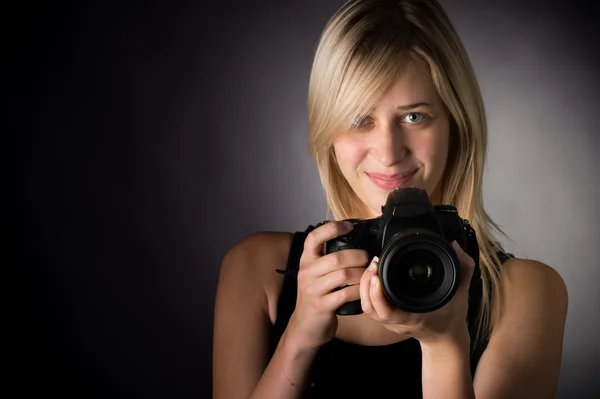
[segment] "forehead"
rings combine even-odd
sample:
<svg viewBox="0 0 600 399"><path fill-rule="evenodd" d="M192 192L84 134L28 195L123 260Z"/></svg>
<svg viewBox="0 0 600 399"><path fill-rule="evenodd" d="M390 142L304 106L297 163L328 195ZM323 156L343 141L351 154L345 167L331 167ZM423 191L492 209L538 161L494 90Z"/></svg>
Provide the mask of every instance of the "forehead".
<svg viewBox="0 0 600 399"><path fill-rule="evenodd" d="M425 62L419 61L411 61L405 65L390 86L377 103L376 106L383 103L393 102L397 106L419 102L439 103L439 101L428 66Z"/></svg>

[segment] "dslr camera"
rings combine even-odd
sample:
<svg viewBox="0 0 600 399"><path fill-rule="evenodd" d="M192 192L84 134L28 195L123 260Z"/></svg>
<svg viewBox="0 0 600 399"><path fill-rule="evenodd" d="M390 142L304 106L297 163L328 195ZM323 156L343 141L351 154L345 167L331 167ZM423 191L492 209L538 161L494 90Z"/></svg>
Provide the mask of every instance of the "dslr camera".
<svg viewBox="0 0 600 399"><path fill-rule="evenodd" d="M463 250L471 256L475 262L474 278L479 276L479 249L475 232L467 220L461 218L456 208L450 205L433 205L425 191L415 187L396 188L389 194L385 204L382 208L382 215L373 219L345 219L352 222L354 227L352 231L327 242L325 252L329 253L349 249L365 249L370 257L379 256L379 275L385 297L395 306L409 312L418 313L431 312L445 305L455 295L460 279L460 263L457 255L450 243L456 240ZM335 312L340 315L353 315L363 313L358 299L343 305Z"/></svg>

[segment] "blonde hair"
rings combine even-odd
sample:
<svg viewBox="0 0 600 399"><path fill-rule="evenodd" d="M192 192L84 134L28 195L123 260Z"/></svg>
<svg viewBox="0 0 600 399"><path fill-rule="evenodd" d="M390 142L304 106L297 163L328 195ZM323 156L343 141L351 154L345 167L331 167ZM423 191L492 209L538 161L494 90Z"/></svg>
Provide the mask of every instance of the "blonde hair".
<svg viewBox="0 0 600 399"><path fill-rule="evenodd" d="M480 249L480 264L483 292L479 314L476 323L476 342L488 336L495 320L491 320L492 292L497 301L500 295L500 261L496 253L502 250L493 232L506 236L484 210L481 190L487 141L487 130L484 106L478 84L468 56L452 24L441 6L435 0L349 0L339 9L326 25L317 48L310 77L308 103L309 150L317 165L326 196L329 211L337 219L360 218L363 213L364 205L342 175L337 165L332 144L336 133L344 129L353 118L366 115L380 97L397 78L406 64L413 61L422 61L428 66L437 93L448 111L451 120L449 156L442 182L442 203L456 206L461 217L468 220L476 232Z"/></svg>

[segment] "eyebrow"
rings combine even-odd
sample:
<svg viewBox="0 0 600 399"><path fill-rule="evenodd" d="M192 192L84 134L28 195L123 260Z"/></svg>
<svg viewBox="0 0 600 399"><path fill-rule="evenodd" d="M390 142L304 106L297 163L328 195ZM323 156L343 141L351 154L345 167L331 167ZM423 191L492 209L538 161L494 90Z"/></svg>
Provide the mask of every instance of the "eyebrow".
<svg viewBox="0 0 600 399"><path fill-rule="evenodd" d="M398 105L397 110L405 111L420 107L420 106L424 106L435 107L431 104L426 102L417 102L419 103L415 103L399 106Z"/></svg>

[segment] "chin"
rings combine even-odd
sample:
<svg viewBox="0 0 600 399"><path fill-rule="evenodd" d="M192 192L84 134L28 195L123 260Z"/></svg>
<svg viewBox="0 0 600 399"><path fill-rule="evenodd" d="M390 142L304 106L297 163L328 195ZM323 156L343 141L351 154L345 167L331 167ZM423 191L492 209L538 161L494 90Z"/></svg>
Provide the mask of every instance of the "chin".
<svg viewBox="0 0 600 399"><path fill-rule="evenodd" d="M370 213L368 216L370 218L381 216L382 212L381 211L382 208L385 204L387 200L387 196L390 192L386 193L380 197L375 198L371 198L370 201L368 209Z"/></svg>

